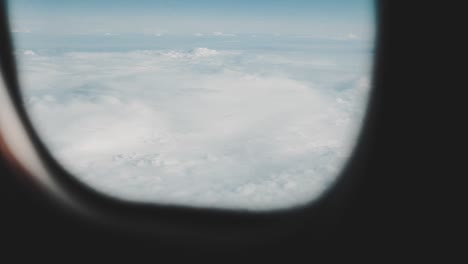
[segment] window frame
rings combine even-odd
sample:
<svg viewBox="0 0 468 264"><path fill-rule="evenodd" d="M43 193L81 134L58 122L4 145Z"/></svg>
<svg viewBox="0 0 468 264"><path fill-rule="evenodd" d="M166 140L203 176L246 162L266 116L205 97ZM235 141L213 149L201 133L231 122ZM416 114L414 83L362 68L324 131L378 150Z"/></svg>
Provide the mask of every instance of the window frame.
<svg viewBox="0 0 468 264"><path fill-rule="evenodd" d="M244 210L197 208L186 206L165 205L119 200L94 190L82 184L53 158L34 129L23 105L15 64L11 34L9 30L6 1L0 0L0 64L5 87L17 114L17 117L34 149L34 155L44 168L58 190L55 192L41 184L41 180L34 173L23 170L21 174L27 179L26 183L32 186L37 191L37 195L75 215L100 226L131 233L139 232L144 235L183 239L187 241L225 242L244 245L246 240L253 243L263 243L304 231L305 227L317 236L324 237L333 232L338 232L337 228L347 209L347 204L351 201L359 189L366 166L366 162L370 159L376 126L376 120L379 115L379 103L381 96L381 71L383 56L382 34L384 30L384 1L375 1L376 32L373 65L372 82L365 117L357 139L357 143L336 181L322 196L305 205L288 209L255 212ZM21 158L10 153L8 156L11 163L21 168ZM7 132L0 125L0 143L7 145L2 134Z"/></svg>

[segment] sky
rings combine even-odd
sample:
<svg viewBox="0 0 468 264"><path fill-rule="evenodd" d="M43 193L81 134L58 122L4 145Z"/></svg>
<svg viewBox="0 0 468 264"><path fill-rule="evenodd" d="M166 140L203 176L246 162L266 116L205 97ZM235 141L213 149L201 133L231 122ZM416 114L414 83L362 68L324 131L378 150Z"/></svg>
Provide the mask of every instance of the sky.
<svg viewBox="0 0 468 264"><path fill-rule="evenodd" d="M191 1L187 0L160 1L140 0L129 1L117 0L109 0L93 1L89 0L75 1L43 0L16 0L10 2L11 14L23 14L14 19L16 31L42 32L62 34L82 34L105 33L121 34L126 33L171 33L176 34L222 32L230 34L243 33L305 34L321 37L328 36L331 31L338 35L352 34L358 36L369 35L369 21L373 20L373 1L367 0L303 0L281 1L255 0L251 1L243 0L234 1L212 0Z"/></svg>
<svg viewBox="0 0 468 264"><path fill-rule="evenodd" d="M374 43L374 24L371 1L148 1L36 1L16 0L10 2L10 14L20 81L26 109L37 131L56 160L86 185L119 199L151 203L249 210L268 210L288 208L305 204L319 197L334 184L347 159L351 154L366 111L367 97L370 89Z"/></svg>

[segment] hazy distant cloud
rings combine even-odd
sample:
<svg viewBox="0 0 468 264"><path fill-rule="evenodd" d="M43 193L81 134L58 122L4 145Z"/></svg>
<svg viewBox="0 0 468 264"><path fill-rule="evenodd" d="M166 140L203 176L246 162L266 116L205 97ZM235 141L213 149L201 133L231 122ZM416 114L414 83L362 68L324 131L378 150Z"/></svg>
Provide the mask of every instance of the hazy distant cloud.
<svg viewBox="0 0 468 264"><path fill-rule="evenodd" d="M16 33L32 33L32 31L30 29L24 28L23 29L19 28L13 28L11 31L11 32Z"/></svg>
<svg viewBox="0 0 468 264"><path fill-rule="evenodd" d="M193 36L200 37L208 35L208 36L212 35L210 36L225 37L234 37L237 35L229 33L225 33L218 31L217 31L210 33L206 34L198 32L193 34Z"/></svg>
<svg viewBox="0 0 468 264"><path fill-rule="evenodd" d="M169 31L162 29L146 28L141 32L145 35L147 35L159 37L166 35L168 32Z"/></svg>
<svg viewBox="0 0 468 264"><path fill-rule="evenodd" d="M106 36L118 36L121 34L115 33L107 32L103 34Z"/></svg>
<svg viewBox="0 0 468 264"><path fill-rule="evenodd" d="M28 56L35 55L36 55L35 52L34 52L31 50L25 50L23 53L23 54Z"/></svg>
<svg viewBox="0 0 468 264"><path fill-rule="evenodd" d="M233 37L237 35L233 34L232 34L220 32L216 31L218 32L213 32L212 35L217 36L229 37Z"/></svg>
<svg viewBox="0 0 468 264"><path fill-rule="evenodd" d="M346 36L347 39L354 40L360 39L361 38L357 35L353 33L348 33Z"/></svg>
<svg viewBox="0 0 468 264"><path fill-rule="evenodd" d="M181 51L173 50L165 52L162 53L162 55L175 59L192 59L215 56L221 54L217 50L205 48L195 48L188 51Z"/></svg>

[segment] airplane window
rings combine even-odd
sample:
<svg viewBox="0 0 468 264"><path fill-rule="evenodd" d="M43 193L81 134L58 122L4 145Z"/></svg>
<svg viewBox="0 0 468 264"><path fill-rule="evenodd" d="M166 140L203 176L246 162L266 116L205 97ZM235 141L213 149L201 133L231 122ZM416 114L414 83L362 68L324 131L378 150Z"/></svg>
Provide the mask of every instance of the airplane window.
<svg viewBox="0 0 468 264"><path fill-rule="evenodd" d="M375 24L374 1L368 0L248 0L230 1L198 0L153 1L143 0L62 1L56 0L9 0L11 32L13 36L24 105L38 134L56 160L84 184L94 189L120 199L161 204L230 209L265 210L288 208L305 204L317 198L333 185L352 151L364 117L370 85L374 47Z"/></svg>

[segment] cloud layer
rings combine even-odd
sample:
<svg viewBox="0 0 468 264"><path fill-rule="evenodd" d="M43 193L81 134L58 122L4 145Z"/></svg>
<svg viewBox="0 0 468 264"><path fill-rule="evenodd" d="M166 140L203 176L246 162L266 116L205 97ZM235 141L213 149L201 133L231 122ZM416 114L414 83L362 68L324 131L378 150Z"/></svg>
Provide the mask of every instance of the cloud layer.
<svg viewBox="0 0 468 264"><path fill-rule="evenodd" d="M54 53L38 50L25 50L18 53L27 108L40 134L58 161L71 171L87 185L120 198L139 201L200 206L262 210L282 208L303 204L317 197L333 183L352 148L365 108L369 79L369 54L356 52L342 53L274 48L252 49L194 46L192 48L172 49L125 50L116 52L81 51Z"/></svg>

